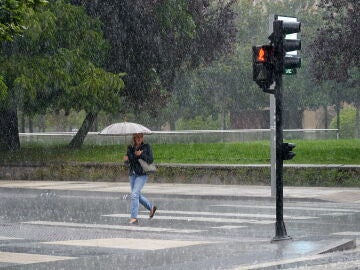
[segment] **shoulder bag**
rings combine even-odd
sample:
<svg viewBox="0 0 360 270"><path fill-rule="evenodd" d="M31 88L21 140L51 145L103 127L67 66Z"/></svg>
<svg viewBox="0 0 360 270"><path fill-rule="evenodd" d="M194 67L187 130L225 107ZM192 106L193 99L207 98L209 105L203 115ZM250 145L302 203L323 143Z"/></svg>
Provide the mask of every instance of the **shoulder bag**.
<svg viewBox="0 0 360 270"><path fill-rule="evenodd" d="M139 162L142 168L145 173L152 173L156 172L157 168L156 167L153 163L149 164L145 161L142 159L138 159Z"/></svg>

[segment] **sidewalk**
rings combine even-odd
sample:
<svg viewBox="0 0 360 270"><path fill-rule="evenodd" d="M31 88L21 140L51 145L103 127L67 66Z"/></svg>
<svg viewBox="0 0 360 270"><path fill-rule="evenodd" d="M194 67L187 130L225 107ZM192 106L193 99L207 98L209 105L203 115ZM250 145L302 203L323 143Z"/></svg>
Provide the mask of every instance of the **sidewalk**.
<svg viewBox="0 0 360 270"><path fill-rule="evenodd" d="M228 197L257 198L271 199L271 190L270 186L240 185L219 185L197 184L183 184L161 183L149 183L144 186L143 192L149 194L160 194L166 196L197 196ZM36 189L43 190L56 190L100 192L129 193L129 186L127 182L100 182L78 181L40 181L18 180L0 180L0 188ZM284 187L284 199L324 200L326 201L350 203L360 203L360 188L319 187Z"/></svg>
<svg viewBox="0 0 360 270"><path fill-rule="evenodd" d="M283 264L290 268L297 267L301 269L341 269L346 264L351 265L360 261L360 250L356 246L358 235L358 217L352 216L352 227L347 227L343 229L341 224L335 223L343 217L334 215L335 220L328 224L323 222L329 219L308 219L302 217L298 227L291 223L293 241L282 241L271 243L273 229L271 223L265 229L264 224L259 224L250 226L238 223L232 226L228 223L213 225L194 222L186 228L180 229L197 230L204 233L193 236L168 233L165 237L161 234L156 238L158 245L180 240L194 243L205 238L204 245L193 245L191 249L168 249L157 252L151 251L151 255L154 260L174 262L168 265L172 269L188 269L196 267L200 269L220 269L233 270L266 269L281 269ZM159 196L196 196L196 200L208 196L212 198L242 198L271 200L271 186L229 185L188 184L160 183L146 183L143 193ZM70 220L51 220L27 219L36 221L32 224L25 222L26 226L41 226L42 230L61 231L66 228L73 230L84 227L90 234L92 228L96 230L96 235L100 235L103 230L116 231L127 230L126 239L117 235L112 236L114 245L120 243L128 248L129 242L128 238L148 239L148 229L163 229L169 228L169 220L175 223L174 215L163 211L163 219L155 219L156 223L151 224L144 221L140 227L124 226L120 224L99 222L93 223L79 219ZM109 196L120 197L129 193L129 184L125 182L58 181L4 180L0 180L0 188L9 188L26 191L32 189L47 193L53 191L88 192L99 192L102 198ZM293 187L284 187L284 199L291 200L321 200L333 202L354 203L360 203L360 188ZM124 268L133 267L133 263L139 263L145 266L149 257L138 251L137 256L133 252L113 256L114 261L108 260L104 263L104 269L117 269L120 262ZM85 264L75 265L80 261L74 260L64 261L64 269L82 269ZM102 252L108 247L115 248L108 242L100 242L104 237L95 240ZM90 195L85 201L81 198L80 207L89 202L88 209L99 202L90 203L93 199ZM82 247L94 240L94 236L90 235L79 244ZM95 260L92 252L84 259L88 263ZM265 230L263 234L252 228L256 226ZM348 250L348 252L334 254L328 252ZM299 215L303 216L307 210L300 210ZM268 237L267 229L271 229L271 237ZM201 255L193 258L191 252ZM82 256L85 250L90 250L84 247L81 251ZM203 218L214 218L205 214ZM33 268L21 268L24 269L36 269L35 263ZM81 257L74 252L73 257ZM181 262L172 259L182 258ZM61 204L54 204L53 206L64 206ZM311 268L312 263L319 264ZM335 264L335 268L326 266ZM114 200L110 203L119 203ZM57 224L51 227L50 223ZM185 208L176 210L184 211ZM5 229L9 229L6 223ZM340 228L335 230L335 226Z"/></svg>

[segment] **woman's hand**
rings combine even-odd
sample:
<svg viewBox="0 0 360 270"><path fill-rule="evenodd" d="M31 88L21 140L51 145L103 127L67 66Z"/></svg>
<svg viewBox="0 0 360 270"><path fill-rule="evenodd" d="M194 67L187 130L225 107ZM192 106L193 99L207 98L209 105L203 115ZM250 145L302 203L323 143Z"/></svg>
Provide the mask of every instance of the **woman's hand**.
<svg viewBox="0 0 360 270"><path fill-rule="evenodd" d="M129 159L127 155L126 154L123 158L124 161L129 161Z"/></svg>
<svg viewBox="0 0 360 270"><path fill-rule="evenodd" d="M143 152L143 150L137 150L136 152L135 150L135 154L138 158Z"/></svg>

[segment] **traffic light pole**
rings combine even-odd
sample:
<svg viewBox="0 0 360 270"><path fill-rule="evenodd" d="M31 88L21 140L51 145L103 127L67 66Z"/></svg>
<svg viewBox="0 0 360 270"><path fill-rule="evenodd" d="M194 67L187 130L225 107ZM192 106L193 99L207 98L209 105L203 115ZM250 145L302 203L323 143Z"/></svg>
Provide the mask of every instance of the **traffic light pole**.
<svg viewBox="0 0 360 270"><path fill-rule="evenodd" d="M282 113L283 109L282 104L283 96L282 77L282 73L275 73L275 102L276 134L276 214L275 233L275 237L271 240L274 241L288 240L293 239L287 235L285 224L283 218L283 160L282 156L283 134L283 124Z"/></svg>
<svg viewBox="0 0 360 270"><path fill-rule="evenodd" d="M289 39L286 35L300 33L301 23L295 18L280 16L276 16L272 23L272 30L269 25L269 32L272 32L268 38L272 42L268 45L253 46L253 79L262 89L266 93L274 94L275 100L275 159L272 151L272 196L273 194L273 174L274 168L276 186L274 189L276 192L276 211L275 236L271 241L279 241L293 239L287 234L283 217L283 160L288 160L293 158L295 154L292 150L296 144L288 143L283 144L283 121L282 116L283 86L282 75L287 74L286 71L290 69L295 69L301 67L301 57L286 54L301 49L301 40L297 39ZM272 140L272 148L274 143Z"/></svg>

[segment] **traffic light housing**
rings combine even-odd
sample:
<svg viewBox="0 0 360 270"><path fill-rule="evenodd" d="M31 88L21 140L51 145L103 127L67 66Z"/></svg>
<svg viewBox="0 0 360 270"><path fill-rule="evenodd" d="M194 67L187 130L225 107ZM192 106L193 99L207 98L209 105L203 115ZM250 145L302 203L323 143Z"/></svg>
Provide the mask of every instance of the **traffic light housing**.
<svg viewBox="0 0 360 270"><path fill-rule="evenodd" d="M273 76L274 72L273 57L273 45L263 45L261 46L253 46L253 79L261 88L266 89L272 84L274 80Z"/></svg>
<svg viewBox="0 0 360 270"><path fill-rule="evenodd" d="M283 143L282 146L282 159L285 160L289 160L293 158L296 154L293 152L292 151L296 146L295 144L291 143Z"/></svg>
<svg viewBox="0 0 360 270"><path fill-rule="evenodd" d="M273 32L269 38L271 40L274 47L274 60L275 72L279 74L292 74L296 73L296 68L301 67L301 59L299 56L288 54L286 53L292 51L301 50L301 40L297 39L287 39L285 35L291 34L300 33L301 29L301 23L296 21L297 22L291 22L279 20L274 20L273 25Z"/></svg>

